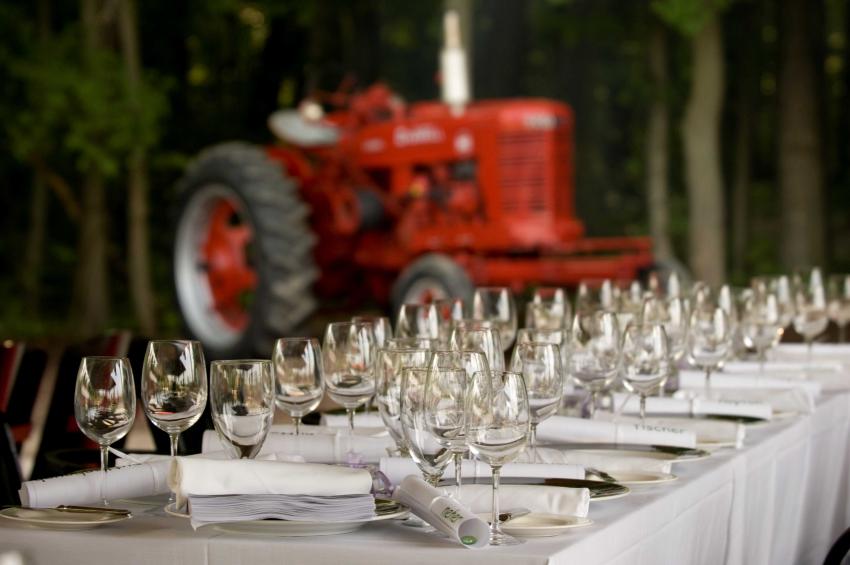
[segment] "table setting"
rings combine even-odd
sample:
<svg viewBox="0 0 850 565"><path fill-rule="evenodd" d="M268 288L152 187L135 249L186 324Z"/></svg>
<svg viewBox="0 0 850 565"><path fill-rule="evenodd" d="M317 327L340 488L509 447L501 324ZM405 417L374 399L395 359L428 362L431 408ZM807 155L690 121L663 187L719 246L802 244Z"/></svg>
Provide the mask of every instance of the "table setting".
<svg viewBox="0 0 850 565"><path fill-rule="evenodd" d="M0 540L18 538L34 549L40 536L74 530L118 540L149 536L187 550L203 546L224 560L239 548L265 562L262 544L324 561L369 562L369 545L377 543L392 560L462 562L461 549L486 552L488 563L567 562L578 558L594 563L680 559L729 563L814 561L814 555L850 518L847 496L850 467L850 345L815 343L828 313L817 269L787 297L779 280L759 277L746 290L694 284L688 293L674 274L665 284L582 283L574 307L563 289L538 288L522 310L509 288L479 288L469 304L457 299L401 307L394 324L379 315L329 323L323 338L282 337L267 359L214 360L207 368L201 343L189 340L151 341L146 352L138 399L126 358L84 358L79 369L74 404L79 428L101 448L102 469L23 483L20 506L0 510ZM123 453L110 447L132 427L137 400L151 423L171 437L169 455ZM178 455L178 435L196 423L209 402L214 429L205 431L200 454ZM317 426L301 423L327 396L346 412L323 414ZM806 345L780 343L785 328L793 325L807 341ZM663 546L660 534L682 536L675 549ZM275 410L286 413L292 424L274 424ZM758 525L750 520L766 512L775 517ZM799 530L809 534L786 539L781 534ZM108 468L108 453L117 455L116 466ZM525 328L519 325L517 311L525 311Z"/></svg>

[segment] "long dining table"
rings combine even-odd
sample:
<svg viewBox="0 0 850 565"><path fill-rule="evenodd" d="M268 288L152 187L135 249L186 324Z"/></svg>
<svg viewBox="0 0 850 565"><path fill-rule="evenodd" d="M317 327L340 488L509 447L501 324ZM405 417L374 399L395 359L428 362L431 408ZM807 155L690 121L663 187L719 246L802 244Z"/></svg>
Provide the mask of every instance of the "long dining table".
<svg viewBox="0 0 850 565"><path fill-rule="evenodd" d="M161 501L139 500L124 505L135 512L131 520L83 531L56 531L21 525L0 519L0 554L16 551L26 565L61 563L114 564L287 564L374 565L379 563L461 565L477 563L523 565L564 564L719 564L764 565L821 563L834 540L850 525L850 391L822 394L813 413L750 426L744 448L720 450L703 460L675 464L676 482L633 488L629 496L614 500L592 502L589 516L594 524L554 537L529 539L519 546L467 549L440 536L394 522L374 523L347 534L307 537L281 537L225 533L211 526L194 531L187 520L164 513Z"/></svg>

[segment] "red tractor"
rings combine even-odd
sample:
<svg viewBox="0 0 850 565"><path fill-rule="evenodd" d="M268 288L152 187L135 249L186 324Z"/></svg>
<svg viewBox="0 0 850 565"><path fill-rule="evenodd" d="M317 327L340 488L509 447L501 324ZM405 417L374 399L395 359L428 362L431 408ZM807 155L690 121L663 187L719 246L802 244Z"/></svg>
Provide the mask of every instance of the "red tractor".
<svg viewBox="0 0 850 565"><path fill-rule="evenodd" d="M271 116L270 127L284 143L263 148L241 143L227 143L207 149L193 162L179 186L182 202L175 242L175 278L178 301L189 330L203 342L212 356L241 355L253 350L268 353L272 339L290 333L314 311L317 298L365 294L394 308L402 303L450 296L469 297L475 286L500 285L519 291L530 285L572 286L584 278L632 279L653 264L649 238L586 238L574 206L573 163L573 114L565 103L540 99L490 100L467 104L461 99L405 104L384 85L378 84L348 97L338 93L322 101L339 108L325 115L316 101Z"/></svg>

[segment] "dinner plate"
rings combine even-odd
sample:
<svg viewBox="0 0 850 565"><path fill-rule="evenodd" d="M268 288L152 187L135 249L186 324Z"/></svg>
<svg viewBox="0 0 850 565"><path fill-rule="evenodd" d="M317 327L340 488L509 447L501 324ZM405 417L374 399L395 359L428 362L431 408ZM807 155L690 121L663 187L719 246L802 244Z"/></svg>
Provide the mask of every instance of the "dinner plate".
<svg viewBox="0 0 850 565"><path fill-rule="evenodd" d="M575 452L580 452L598 454L610 456L623 456L646 457L677 463L688 463L704 459L710 456L710 452L700 449L653 445L597 443L571 443L569 444L557 444L548 446Z"/></svg>
<svg viewBox="0 0 850 565"><path fill-rule="evenodd" d="M50 508L36 509L13 507L0 510L0 516L6 519L42 528L62 530L80 530L93 528L122 521L132 517L129 515L123 515L107 512L88 511L84 512L62 511Z"/></svg>
<svg viewBox="0 0 850 565"><path fill-rule="evenodd" d="M547 537L560 535L571 529L588 526L594 522L590 519L585 517L543 513L531 513L500 524L501 530L508 534L523 537ZM480 518L488 522L492 516L479 513Z"/></svg>
<svg viewBox="0 0 850 565"><path fill-rule="evenodd" d="M636 486L651 485L667 483L677 480L677 476L673 474L644 471L638 472L621 471L611 473L618 484L630 486Z"/></svg>
<svg viewBox="0 0 850 565"><path fill-rule="evenodd" d="M567 488L587 488L590 492L590 500L593 502L611 500L627 496L630 491L629 487L616 483L602 481L579 479L553 478L527 477L500 477L500 485L522 485L549 486ZM477 477L473 478L464 478L465 484L492 484L492 477ZM441 487L455 484L453 480L445 480L440 483Z"/></svg>
<svg viewBox="0 0 850 565"><path fill-rule="evenodd" d="M228 533L267 535L281 537L296 537L330 535L348 533L358 529L369 523L408 517L410 510L399 504L394 511L381 513L369 519L365 520L338 522L318 522L279 520L256 520L211 524L209 526L219 531Z"/></svg>

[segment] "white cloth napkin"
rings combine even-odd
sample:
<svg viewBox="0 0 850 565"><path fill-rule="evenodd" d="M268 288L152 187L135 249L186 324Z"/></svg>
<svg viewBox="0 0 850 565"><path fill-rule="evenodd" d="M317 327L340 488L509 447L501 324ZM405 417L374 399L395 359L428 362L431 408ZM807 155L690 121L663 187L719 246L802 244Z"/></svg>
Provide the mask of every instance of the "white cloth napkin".
<svg viewBox="0 0 850 565"><path fill-rule="evenodd" d="M526 485L512 485L504 484L499 486L499 499L500 509L506 509L518 507L524 507L529 509L533 512L586 517L589 511L590 497L589 489L583 488L569 488L550 486ZM471 484L462 486L460 500L475 513L487 513L492 511L492 485ZM446 492L450 492L454 489L448 488Z"/></svg>
<svg viewBox="0 0 850 565"><path fill-rule="evenodd" d="M741 389L729 388L718 390L712 390L712 395L718 399L741 400L751 402L762 402L771 406L774 415L781 413L791 413L808 414L813 412L815 405L813 396L803 389ZM685 397L702 394L704 390L704 385L696 389L682 389L675 393L675 397Z"/></svg>
<svg viewBox="0 0 850 565"><path fill-rule="evenodd" d="M758 363L752 362L733 362L726 365L723 373L744 375L760 377L765 376L794 380L806 380L819 383L822 391L837 391L850 389L850 367L837 361L814 361L810 364L805 362L785 361L771 361L765 363L764 372L760 370Z"/></svg>
<svg viewBox="0 0 850 565"><path fill-rule="evenodd" d="M540 440L556 443L599 443L661 445L688 448L695 448L696 438L693 432L686 430L661 426L646 425L638 423L618 423L599 420L591 420L562 416L553 416L540 423L537 430L537 435Z"/></svg>
<svg viewBox="0 0 850 565"><path fill-rule="evenodd" d="M584 479L585 475L584 470L580 465L564 464L517 463L507 463L502 467L501 476L506 477L557 478ZM380 459L380 469L393 484L399 484L407 476L421 473L411 458L391 457L385 457ZM476 477L491 477L491 470L488 464L475 460L464 460L462 466L462 476L467 478ZM452 461L445 470L443 476L447 478L454 478L454 465Z"/></svg>
<svg viewBox="0 0 850 565"><path fill-rule="evenodd" d="M709 449L713 446L705 444L733 444L737 448L742 447L746 436L746 425L737 422L720 420L669 416L664 417L658 416L647 416L646 421L650 425L685 429L694 433L696 437L697 447ZM628 423L636 423L640 422L639 418L628 416L619 416L608 413L598 413L597 418Z"/></svg>
<svg viewBox="0 0 850 565"><path fill-rule="evenodd" d="M377 462L382 457L387 455L387 449L395 449L395 443L385 430L376 431L372 429L359 431L352 437L346 429L317 426L301 426L302 435L294 436L294 427L290 433L283 433L276 431L288 429L275 426L269 433L260 451L260 455L268 454L295 455L303 457L305 461L319 463L342 463L347 461L347 452L354 450L364 462ZM207 453L223 450L220 439L215 431L209 430L203 433L202 452ZM378 435L366 435L374 432Z"/></svg>
<svg viewBox="0 0 850 565"><path fill-rule="evenodd" d="M411 509L413 513L439 530L468 548L480 548L489 545L489 529L488 524L474 514L469 508L448 496L442 491L431 486L415 475L411 475L404 479L394 492L394 498Z"/></svg>
<svg viewBox="0 0 850 565"><path fill-rule="evenodd" d="M713 394L715 390L732 388L739 389L793 389L798 388L804 390L815 398L821 393L821 384L812 380L783 378L771 376L761 376L757 374L737 374L715 373L711 375L710 386ZM687 389L705 388L705 373L694 371L679 371L679 387Z"/></svg>
<svg viewBox="0 0 850 565"><path fill-rule="evenodd" d="M107 472L102 494L101 489L102 478L100 470L32 481L27 481L22 484L19 493L23 505L39 508L56 506L61 504L72 505L84 505L101 501L104 496L109 499L133 498L165 493L169 491L168 480L170 461L166 459L124 467L111 469Z"/></svg>
<svg viewBox="0 0 850 565"><path fill-rule="evenodd" d="M706 416L710 415L751 417L769 420L773 414L770 404L739 401L709 399L697 397L692 398L650 397L646 399L646 415L677 415ZM626 414L639 414L640 400L637 396L617 393L613 395L615 408Z"/></svg>
<svg viewBox="0 0 850 565"><path fill-rule="evenodd" d="M538 459L544 463L557 464L578 465L583 467L601 470L615 476L619 473L645 472L671 474L672 465L670 461L651 457L625 456L591 452L571 449L563 450L540 447L538 451Z"/></svg>
<svg viewBox="0 0 850 565"><path fill-rule="evenodd" d="M355 413L355 429L360 428L384 428L384 423L379 413L375 412L361 413ZM322 414L320 421L321 425L336 428L349 428L349 422L347 414Z"/></svg>
<svg viewBox="0 0 850 565"><path fill-rule="evenodd" d="M219 460L185 457L177 457L169 474L169 485L176 495L178 507L182 506L188 495L261 494L276 494L330 496L370 493L372 486L372 479L369 470L319 464L248 460Z"/></svg>

